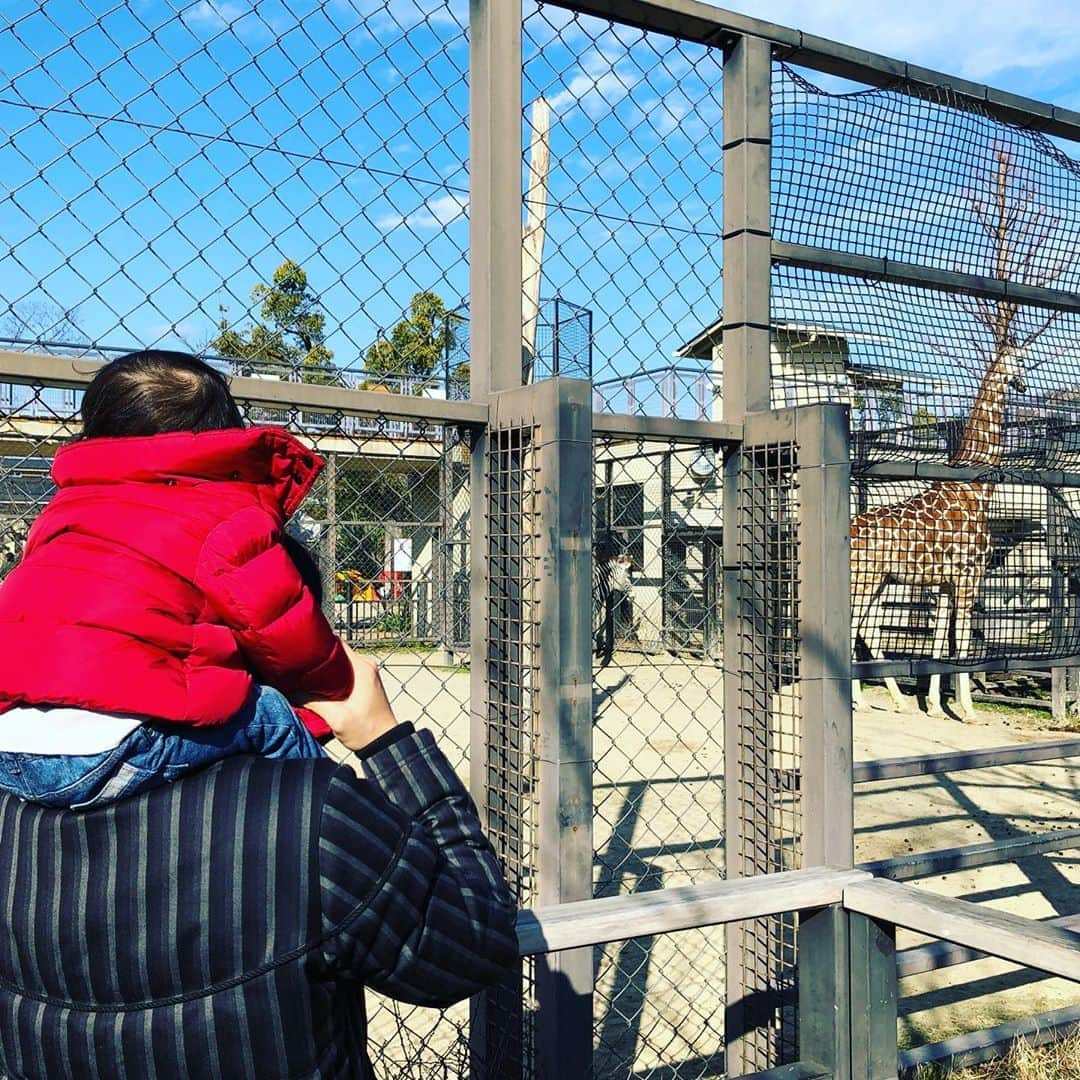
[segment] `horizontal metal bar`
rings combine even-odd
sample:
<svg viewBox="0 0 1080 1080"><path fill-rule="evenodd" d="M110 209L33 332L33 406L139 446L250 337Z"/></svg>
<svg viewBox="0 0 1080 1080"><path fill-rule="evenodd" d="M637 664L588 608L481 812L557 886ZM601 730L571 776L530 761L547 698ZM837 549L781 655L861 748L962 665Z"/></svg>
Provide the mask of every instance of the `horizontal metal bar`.
<svg viewBox="0 0 1080 1080"><path fill-rule="evenodd" d="M951 91L961 102L975 106L1000 121L1041 130L1067 139L1080 139L1080 113L871 52L694 0L550 0L553 5L708 45L722 45L739 35L763 38L775 44L779 58L809 68L876 86L891 87L903 81L918 89L932 88Z"/></svg>
<svg viewBox="0 0 1080 1080"><path fill-rule="evenodd" d="M1076 847L1080 847L1080 829L1066 829L1052 832L985 842L948 849L943 849L861 863L858 868L877 877L899 882L1008 862L1038 854Z"/></svg>
<svg viewBox="0 0 1080 1080"><path fill-rule="evenodd" d="M1080 472L1075 472L1052 469L965 467L951 466L943 462L894 460L890 461L879 461L863 465L853 462L853 481L866 478L898 480L945 481L980 481L998 484L1035 484L1056 487L1080 487Z"/></svg>
<svg viewBox="0 0 1080 1080"><path fill-rule="evenodd" d="M896 956L897 978L904 978L985 958L987 954L977 949L945 941L935 941L930 943L898 951ZM1080 948L1080 914L1039 921L1046 925L1068 930L1077 935L1077 947Z"/></svg>
<svg viewBox="0 0 1080 1080"><path fill-rule="evenodd" d="M1004 1055L1019 1037L1036 1046L1055 1041L1066 1034L1080 1029L1080 1005L1074 1005L1020 1019L990 1028L951 1037L947 1039L902 1051L899 1056L899 1075L905 1078L914 1077L921 1065L936 1063L950 1064L957 1068L975 1065Z"/></svg>
<svg viewBox="0 0 1080 1080"><path fill-rule="evenodd" d="M1009 299L1019 303L1067 311L1080 311L1080 293L1033 286L1008 280L930 267L884 258L858 255L840 251L774 240L771 246L773 262L799 267L823 270L949 292L998 299Z"/></svg>
<svg viewBox="0 0 1080 1080"><path fill-rule="evenodd" d="M992 956L1065 978L1080 981L1080 953L1075 935L1067 930L967 901L943 896L894 881L873 880L853 883L845 888L843 903L845 908L910 930L978 949Z"/></svg>
<svg viewBox="0 0 1080 1080"><path fill-rule="evenodd" d="M718 925L796 910L821 907L841 902L845 886L868 877L864 872L823 867L727 881L722 881L569 903L519 912L517 923L519 951L522 956L544 953L697 927Z"/></svg>
<svg viewBox="0 0 1080 1080"><path fill-rule="evenodd" d="M854 783L904 778L1030 762L1063 759L1080 755L1080 738L1049 742L1031 743L954 752L878 759L854 763L853 774Z"/></svg>
<svg viewBox="0 0 1080 1080"><path fill-rule="evenodd" d="M958 661L928 658L922 659L897 659L877 661L855 661L852 665L852 677L858 679L894 677L917 677L934 674L953 674L967 672L989 673L1037 670L1045 670L1048 665L1075 666L1080 665L1080 655L1070 654L1069 656L1048 658L1044 655L1029 657L990 657L967 661Z"/></svg>
<svg viewBox="0 0 1080 1080"><path fill-rule="evenodd" d="M742 425L712 421L700 421L671 418L593 412L593 430L595 435L633 439L654 437L716 443L738 443L742 437Z"/></svg>
<svg viewBox="0 0 1080 1080"><path fill-rule="evenodd" d="M236 398L253 404L296 408L318 412L338 411L349 414L411 420L435 425L482 426L487 423L488 413L486 404L472 401L453 401L369 390L355 390L342 387L236 376L229 379L230 389ZM40 354L0 350L0 382L24 384L42 384L52 387L79 389L88 384L104 362L98 359Z"/></svg>

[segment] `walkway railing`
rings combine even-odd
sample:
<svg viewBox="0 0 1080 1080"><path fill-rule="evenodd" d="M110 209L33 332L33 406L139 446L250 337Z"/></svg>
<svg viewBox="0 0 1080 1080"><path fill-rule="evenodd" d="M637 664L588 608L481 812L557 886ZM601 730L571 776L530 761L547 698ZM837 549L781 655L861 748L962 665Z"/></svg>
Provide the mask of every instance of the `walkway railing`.
<svg viewBox="0 0 1080 1080"><path fill-rule="evenodd" d="M899 1053L896 1044L898 978L911 972L898 968L895 940L896 927L923 934L983 956L990 956L1080 983L1080 935L1060 925L1040 922L876 877L859 869L817 868L584 901L521 911L517 926L520 955L525 957L708 926L725 925L790 912L799 912L798 994L800 1058L796 1063L752 1074L758 1080L824 1080L839 1076L855 1080L890 1080L913 1069L922 1061L941 1059L926 1046ZM991 1032L964 1036L967 1047L998 1046L977 1037ZM1015 1025L1001 1029L1006 1040L1016 1034ZM1080 1015L1056 1019L1080 1024Z"/></svg>

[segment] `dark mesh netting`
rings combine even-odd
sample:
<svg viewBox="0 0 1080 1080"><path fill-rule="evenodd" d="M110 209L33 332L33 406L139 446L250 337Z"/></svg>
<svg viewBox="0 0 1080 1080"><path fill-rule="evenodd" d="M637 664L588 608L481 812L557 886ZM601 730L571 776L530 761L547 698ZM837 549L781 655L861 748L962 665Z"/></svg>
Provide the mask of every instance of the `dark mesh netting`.
<svg viewBox="0 0 1080 1080"><path fill-rule="evenodd" d="M773 87L773 230L775 239L1061 289L1077 289L1080 272L1072 257L1080 240L1080 165L1040 133L1000 123L949 91L917 88L869 89L839 94L827 93L784 64L775 68ZM1012 241L1005 249L996 239L1002 199Z"/></svg>

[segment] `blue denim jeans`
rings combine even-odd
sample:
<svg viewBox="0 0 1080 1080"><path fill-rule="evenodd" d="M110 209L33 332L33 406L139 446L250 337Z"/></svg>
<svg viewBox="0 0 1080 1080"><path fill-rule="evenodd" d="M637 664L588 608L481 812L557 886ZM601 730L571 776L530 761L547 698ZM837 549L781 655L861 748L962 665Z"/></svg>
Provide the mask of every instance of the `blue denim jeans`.
<svg viewBox="0 0 1080 1080"><path fill-rule="evenodd" d="M99 754L82 756L48 755L0 752L0 788L27 800L55 807L88 809L132 796L234 755L251 754L280 759L323 758L324 751L299 720L287 699L273 688L257 686L240 713L224 724L202 727L146 723L127 736L117 747Z"/></svg>

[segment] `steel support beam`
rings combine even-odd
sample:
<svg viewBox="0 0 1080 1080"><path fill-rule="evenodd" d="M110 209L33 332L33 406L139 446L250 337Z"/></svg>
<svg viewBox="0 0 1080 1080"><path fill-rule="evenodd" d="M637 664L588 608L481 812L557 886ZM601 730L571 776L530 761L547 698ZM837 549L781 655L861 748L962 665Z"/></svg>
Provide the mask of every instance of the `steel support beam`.
<svg viewBox="0 0 1080 1080"><path fill-rule="evenodd" d="M905 1050L899 1056L899 1077L914 1078L925 1065L938 1064L957 1069L971 1066L1000 1057L1007 1053L1018 1038L1035 1046L1043 1045L1080 1032L1080 1004L1019 1019L994 1027L951 1037L941 1041Z"/></svg>
<svg viewBox="0 0 1080 1080"><path fill-rule="evenodd" d="M945 941L936 941L928 944L909 948L897 953L897 978L904 978L985 958L988 954L979 950ZM1044 920L1045 925L1069 930L1077 934L1077 947L1080 948L1080 915L1073 915Z"/></svg>
<svg viewBox="0 0 1080 1080"><path fill-rule="evenodd" d="M719 445L738 442L742 437L742 429L739 424L710 421L698 421L627 414L595 413L593 419L594 434L615 438L636 439L648 438L698 441Z"/></svg>
<svg viewBox="0 0 1080 1080"><path fill-rule="evenodd" d="M511 780L527 752L521 717L527 706L522 674L526 644L521 638L526 586L519 579L528 553L523 546L521 502L528 434L495 434L486 426L474 432L471 447L470 666L470 786L484 822L508 864L512 886L524 887L529 868L513 864L531 856L524 842L521 780ZM519 7L499 0L470 0L469 102L470 178L470 402L487 411L495 393L521 385L522 308L521 255L521 20ZM518 969L502 985L472 998L470 1018L470 1075L478 1080L522 1080L524 971ZM501 569L498 590L492 587L491 568L497 560Z"/></svg>
<svg viewBox="0 0 1080 1080"><path fill-rule="evenodd" d="M867 479L929 481L978 481L997 484L1027 484L1051 487L1080 487L1080 472L1052 469L1012 468L1008 469L964 466L952 466L944 462L901 460L872 462L858 467L858 480Z"/></svg>
<svg viewBox="0 0 1080 1080"><path fill-rule="evenodd" d="M319 412L338 412L443 425L478 427L487 423L487 405L480 401L447 401L416 396L309 383L235 376L228 379L233 396L246 403ZM83 389L106 362L100 358L60 356L0 350L0 383L41 384L53 387Z"/></svg>
<svg viewBox="0 0 1080 1080"><path fill-rule="evenodd" d="M1064 311L1080 311L1080 293L1029 285L1013 281L919 265L886 258L858 255L840 251L773 240L771 247L773 260L779 264L892 282L907 285L998 300L1009 300L1021 304L1036 305Z"/></svg>
<svg viewBox="0 0 1080 1080"><path fill-rule="evenodd" d="M1011 862L1024 857L1073 848L1080 847L1080 829L1069 829L970 845L866 862L857 867L877 877L901 882L968 869Z"/></svg>
<svg viewBox="0 0 1080 1080"><path fill-rule="evenodd" d="M724 601L725 678L724 701L725 747L725 860L728 879L776 871L771 833L768 774L770 718L768 605L763 582L755 582L750 564L763 564L767 530L757 528L746 502L767 499L765 470L754 467L741 450L728 448L724 466ZM740 425L745 417L770 408L770 257L771 49L767 41L746 37L727 42L723 80L724 198L723 421ZM726 991L725 1037L728 1072L734 1076L780 1064L773 1023L780 1002L774 992L783 919L774 918L757 924L728 926L725 937Z"/></svg>
<svg viewBox="0 0 1080 1080"><path fill-rule="evenodd" d="M548 0L554 5L708 45L723 44L735 36L755 37L775 46L778 56L794 64L876 86L894 88L901 92L923 92L928 89L947 90L959 101L1003 122L1038 130L1067 139L1080 140L1080 113L1006 92L985 85L734 12L697 0Z"/></svg>
<svg viewBox="0 0 1080 1080"><path fill-rule="evenodd" d="M545 906L592 899L593 888L593 696L592 651L593 468L591 389L589 382L556 378L504 396L508 402L525 393L535 400L539 443L534 445L537 505L535 566L538 572L539 655L537 668L539 684L538 747L539 816L537 833L539 902ZM593 996L593 949L588 946L545 955L537 960L535 974L538 1005L535 1035L537 1075L570 1080L587 1080L592 1074Z"/></svg>
<svg viewBox="0 0 1080 1080"><path fill-rule="evenodd" d="M850 485L847 408L834 405L818 405L800 411L797 422L799 445L799 540L801 573L799 603L799 685L802 723L801 776L803 834L802 843L803 865L851 866L854 855L854 820L852 780L851 617L850 591L842 585L850 579L849 505Z"/></svg>
<svg viewBox="0 0 1080 1080"><path fill-rule="evenodd" d="M723 234L724 295L723 300L723 420L738 424L746 414L770 408L770 278L771 52L766 42L751 38L739 38L726 51L723 79Z"/></svg>
<svg viewBox="0 0 1080 1080"><path fill-rule="evenodd" d="M968 661L944 660L930 658L906 660L902 659L861 661L853 662L851 677L861 679L883 678L887 676L916 678L936 673L951 674L962 672L975 672L986 673L1037 670L1045 670L1050 663L1072 666L1080 664L1080 655L1070 654L1066 656L1056 656L1051 660L1045 656L1019 657L986 657Z"/></svg>
<svg viewBox="0 0 1080 1080"><path fill-rule="evenodd" d="M491 392L522 385L522 70L521 13L518 6L498 0L470 0L469 165L470 195L470 382L472 399L482 401Z"/></svg>

